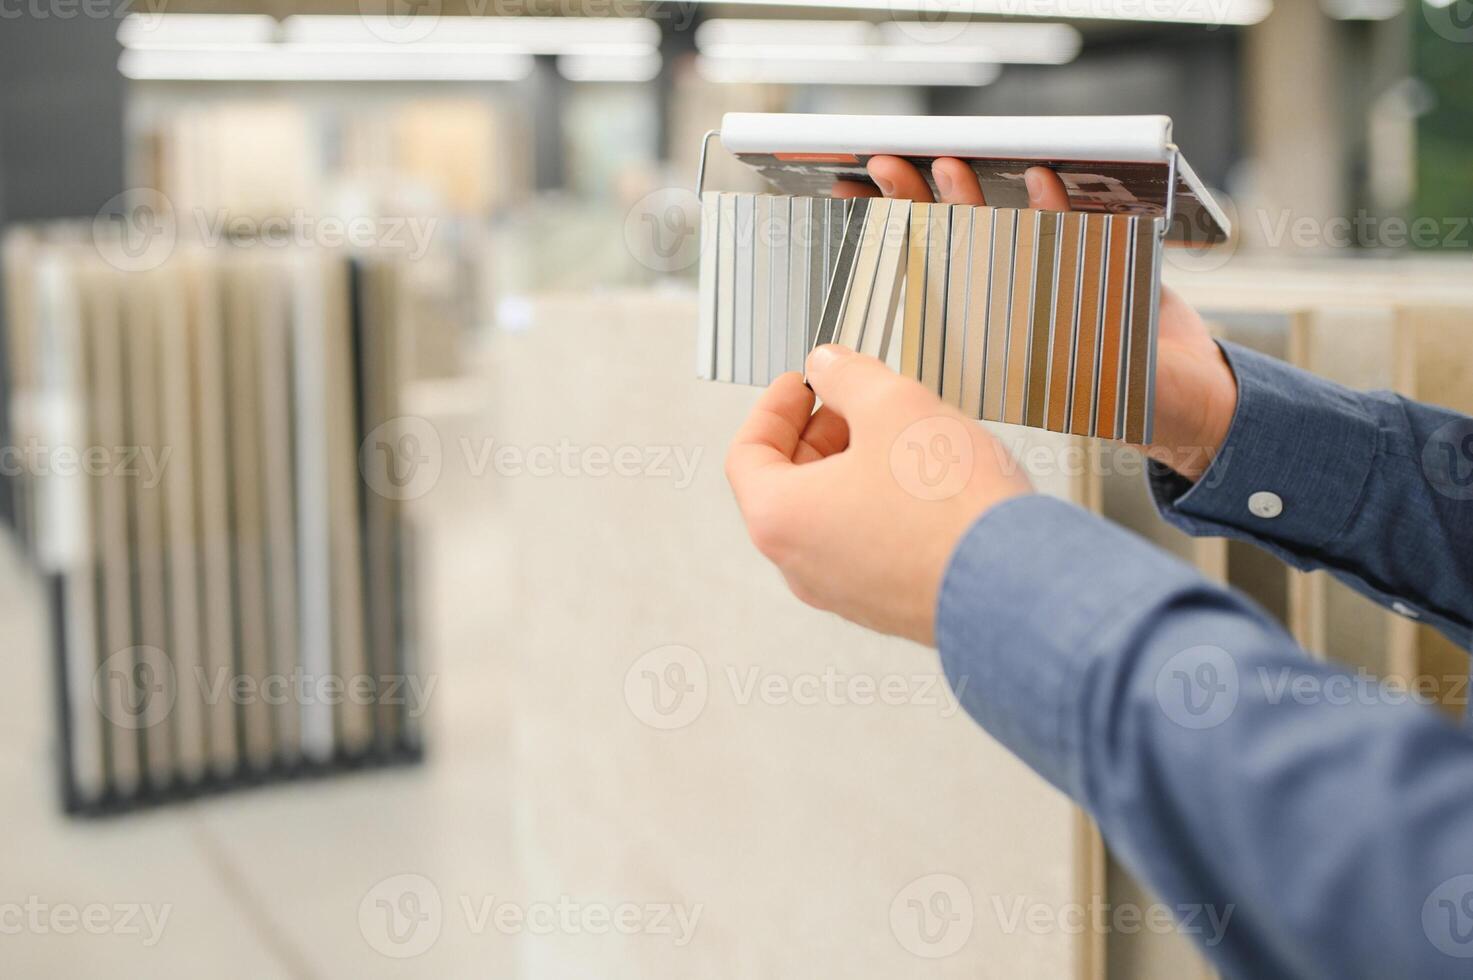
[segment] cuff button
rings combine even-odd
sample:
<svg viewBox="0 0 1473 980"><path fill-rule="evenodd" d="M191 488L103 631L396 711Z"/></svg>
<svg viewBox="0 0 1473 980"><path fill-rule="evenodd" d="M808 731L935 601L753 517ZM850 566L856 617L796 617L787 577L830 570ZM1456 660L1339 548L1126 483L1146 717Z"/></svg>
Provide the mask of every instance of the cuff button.
<svg viewBox="0 0 1473 980"><path fill-rule="evenodd" d="M1248 508L1252 514L1260 518L1269 519L1278 517L1283 512L1283 501L1277 494L1267 491L1259 491L1250 495L1248 499Z"/></svg>

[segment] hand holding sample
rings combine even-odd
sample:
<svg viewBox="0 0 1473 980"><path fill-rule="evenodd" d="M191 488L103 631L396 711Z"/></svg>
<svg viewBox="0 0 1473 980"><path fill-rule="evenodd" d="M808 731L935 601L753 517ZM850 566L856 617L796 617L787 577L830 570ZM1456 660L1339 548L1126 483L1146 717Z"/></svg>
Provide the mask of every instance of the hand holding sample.
<svg viewBox="0 0 1473 980"><path fill-rule="evenodd" d="M1224 440L1236 406L1236 383L1227 364L1198 314L1172 291L1163 287L1160 308L1154 436L1150 445L1143 447L1148 454L1193 481L1200 477ZM926 202L934 200L929 186L915 166L897 157L879 156L870 159L867 171L884 196ZM945 204L986 204L975 173L961 159L943 158L936 160L931 174ZM1063 182L1047 168L1033 167L1025 174L1030 207L1055 211L1071 210ZM840 182L834 186L834 197L874 196L875 188L860 183Z"/></svg>
<svg viewBox="0 0 1473 980"><path fill-rule="evenodd" d="M767 389L736 436L727 457L726 470L753 542L782 572L790 588L802 601L873 629L932 645L935 603L946 564L963 533L987 509L1007 499L1031 492L1030 482L993 435L914 381L896 374L875 358L830 345L817 348L807 361L810 391L796 372L784 373ZM815 393L824 404L814 413Z"/></svg>
<svg viewBox="0 0 1473 980"><path fill-rule="evenodd" d="M809 391L795 372L781 375L764 394L732 444L726 470L754 543L781 571L800 600L877 630L933 644L935 608L941 581L956 543L980 515L1003 500L1032 492L1025 474L990 433L916 381L897 375L877 359L833 345L816 348L808 362ZM1191 480L1200 477L1224 440L1236 406L1237 390L1233 374L1197 313L1168 289L1161 299L1154 440L1143 450ZM868 162L870 177L886 197L932 203L932 191L915 166L896 157L878 156ZM944 204L985 205L981 189L973 170L959 159L938 158L931 173ZM1030 208L1067 212L1070 206L1064 183L1047 168L1034 167L1025 176ZM834 198L875 196L874 186L842 181L834 186ZM814 413L815 393L824 404Z"/></svg>

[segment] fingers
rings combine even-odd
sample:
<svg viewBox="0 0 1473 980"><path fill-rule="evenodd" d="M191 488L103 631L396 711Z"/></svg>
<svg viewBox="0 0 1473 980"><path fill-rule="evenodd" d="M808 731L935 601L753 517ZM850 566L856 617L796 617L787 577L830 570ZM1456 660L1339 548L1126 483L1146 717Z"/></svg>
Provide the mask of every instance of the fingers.
<svg viewBox="0 0 1473 980"><path fill-rule="evenodd" d="M779 465L790 465L813 407L814 395L804 384L801 376L794 371L782 375L762 394L751 413L734 438L727 455L726 470L729 481L740 497L744 485L763 470Z"/></svg>
<svg viewBox="0 0 1473 980"><path fill-rule="evenodd" d="M870 158L867 167L868 173L885 197L904 199L925 203L934 201L929 187L918 170L910 163L898 157L882 155Z"/></svg>
<svg viewBox="0 0 1473 980"><path fill-rule="evenodd" d="M794 456L794 462L801 464L816 461L843 451L848 447L849 435L847 422L829 405L821 405L808 421Z"/></svg>
<svg viewBox="0 0 1473 980"><path fill-rule="evenodd" d="M970 166L957 158L939 158L932 164L932 173L943 203L969 205L986 205L985 199L975 172Z"/></svg>
<svg viewBox="0 0 1473 980"><path fill-rule="evenodd" d="M884 363L873 357L858 354L842 346L830 344L818 347L808 356L807 365L808 382L827 407L846 419L851 430L856 418L866 406L885 393L899 378Z"/></svg>
<svg viewBox="0 0 1473 980"><path fill-rule="evenodd" d="M898 157L881 155L871 158L866 168L882 196L928 203L934 199L924 178L912 164ZM985 205L986 201L975 172L964 161L954 158L939 158L932 164L932 174L943 204ZM1047 167L1030 167L1024 176L1031 208L1059 211L1069 211L1068 191L1059 176ZM833 197L875 196L871 190L856 182L840 181L834 185Z"/></svg>
<svg viewBox="0 0 1473 980"><path fill-rule="evenodd" d="M1030 208L1057 211L1066 211L1070 209L1067 190L1062 180L1050 169L1036 166L1028 169L1024 175L1025 183L1027 188Z"/></svg>
<svg viewBox="0 0 1473 980"><path fill-rule="evenodd" d="M855 181L839 180L834 183L830 193L833 199L871 198L879 196L879 191L873 186Z"/></svg>

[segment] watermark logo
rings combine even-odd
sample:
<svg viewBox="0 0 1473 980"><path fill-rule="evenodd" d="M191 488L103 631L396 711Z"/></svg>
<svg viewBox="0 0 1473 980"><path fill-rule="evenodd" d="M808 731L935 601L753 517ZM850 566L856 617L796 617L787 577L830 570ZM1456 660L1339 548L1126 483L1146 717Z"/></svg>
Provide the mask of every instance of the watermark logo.
<svg viewBox="0 0 1473 980"><path fill-rule="evenodd" d="M1424 0L1420 4L1425 19L1434 32L1442 38L1457 43L1466 43L1473 42L1473 0Z"/></svg>
<svg viewBox="0 0 1473 980"><path fill-rule="evenodd" d="M1224 239L1216 238L1215 221L1205 207L1174 209L1171 227L1167 230L1168 246L1163 251L1164 260L1177 268L1190 272L1208 272L1222 268L1233 258L1239 247L1241 239L1239 213L1235 201L1223 191L1213 188L1210 192L1211 198L1221 206L1232 232Z"/></svg>
<svg viewBox="0 0 1473 980"><path fill-rule="evenodd" d="M366 484L372 491L385 498L400 501L417 499L428 493L438 484L443 466L443 450L437 429L427 420L416 416L400 416L381 423L368 433L360 446L359 469Z"/></svg>
<svg viewBox="0 0 1473 980"><path fill-rule="evenodd" d="M974 910L972 896L964 881L952 874L933 873L915 879L900 890L892 901L889 914L892 933L903 949L916 956L928 959L938 959L953 955L964 947L971 935L974 924Z"/></svg>
<svg viewBox="0 0 1473 980"><path fill-rule="evenodd" d="M172 204L167 197L156 190L144 187L127 190L109 199L93 218L92 231L94 246L104 261L119 271L131 273L142 272L157 268L173 254L178 239L178 231Z"/></svg>
<svg viewBox="0 0 1473 980"><path fill-rule="evenodd" d="M1169 719L1184 728L1200 730L1216 727L1229 718L1239 698L1240 680L1236 664L1231 655L1220 646L1200 645L1180 651L1167 660L1157 675L1155 689L1158 702Z"/></svg>
<svg viewBox="0 0 1473 980"><path fill-rule="evenodd" d="M370 34L382 41L393 44L411 44L425 40L437 29L442 11L442 0L358 0L358 8L363 24Z"/></svg>
<svg viewBox="0 0 1473 980"><path fill-rule="evenodd" d="M1462 501L1473 500L1473 419L1459 418L1446 423L1433 432L1424 445L1421 458L1424 475L1438 493L1451 499Z"/></svg>
<svg viewBox="0 0 1473 980"><path fill-rule="evenodd" d="M105 717L116 726L130 731L150 728L165 720L171 712L177 697L177 677L171 660L161 649L151 646L135 646L115 652L102 661L94 673L92 689L94 701Z"/></svg>
<svg viewBox="0 0 1473 980"><path fill-rule="evenodd" d="M974 451L971 433L966 423L954 416L934 416L913 423L903 430L892 445L889 460L892 473L902 489L921 500L938 501L954 497L966 487L973 471Z"/></svg>
<svg viewBox="0 0 1473 980"><path fill-rule="evenodd" d="M624 698L631 712L643 723L658 730L675 730L688 726L700 716L706 705L709 692L708 671L703 659L694 649L673 643L653 649L640 656L627 670L624 680Z"/></svg>
<svg viewBox="0 0 1473 980"><path fill-rule="evenodd" d="M1462 874L1444 881L1429 894L1422 907L1422 923L1425 935L1439 951L1449 956L1459 958L1473 958L1473 874Z"/></svg>
<svg viewBox="0 0 1473 980"><path fill-rule="evenodd" d="M946 44L956 40L963 35L972 19L971 13L972 5L965 0L890 0L889 17L896 25L898 31L909 40L923 44Z"/></svg>
<svg viewBox="0 0 1473 980"><path fill-rule="evenodd" d="M385 956L404 959L420 956L431 948L439 938L443 922L443 906L440 893L432 881L420 874L404 873L385 878L370 888L359 904L358 917L360 932L371 947Z"/></svg>
<svg viewBox="0 0 1473 980"><path fill-rule="evenodd" d="M625 244L630 253L642 266L659 273L675 273L691 268L699 261L702 248L712 244L702 239L710 237L715 229L702 229L699 217L701 212L699 200L693 192L683 188L667 187L651 192L635 203L626 216L624 227Z"/></svg>

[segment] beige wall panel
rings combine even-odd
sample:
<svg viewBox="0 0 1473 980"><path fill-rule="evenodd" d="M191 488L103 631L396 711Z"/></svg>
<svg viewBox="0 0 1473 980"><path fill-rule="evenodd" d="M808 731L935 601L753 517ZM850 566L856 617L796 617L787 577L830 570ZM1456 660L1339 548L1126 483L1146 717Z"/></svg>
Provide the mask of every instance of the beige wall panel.
<svg viewBox="0 0 1473 980"><path fill-rule="evenodd" d="M520 804L517 847L531 896L702 904L696 937L682 948L656 936L526 936L522 959L524 975L627 977L777 976L1054 978L1088 976L1093 939L1061 930L1008 929L1014 909L1077 903L1099 857L1072 804L1029 772L950 704L795 703L742 693L752 678L779 684L805 676L894 676L937 693L940 673L934 653L859 629L799 604L748 541L721 471L724 448L758 392L689 379L691 303L633 297L608 301L544 301L527 332L500 338L488 372L500 395L486 433L503 445L671 447L701 457L691 484L671 478L486 476L487 497L502 511L506 547L525 558L517 618L489 642L512 647L516 743L514 797ZM970 933L954 955L932 959L914 953L916 909L944 909L934 884L971 895ZM686 724L665 731L651 726L651 699L669 663L648 652L671 646L689 687ZM447 465L460 465L458 446L446 446ZM962 894L951 893L951 910L962 912Z"/></svg>

